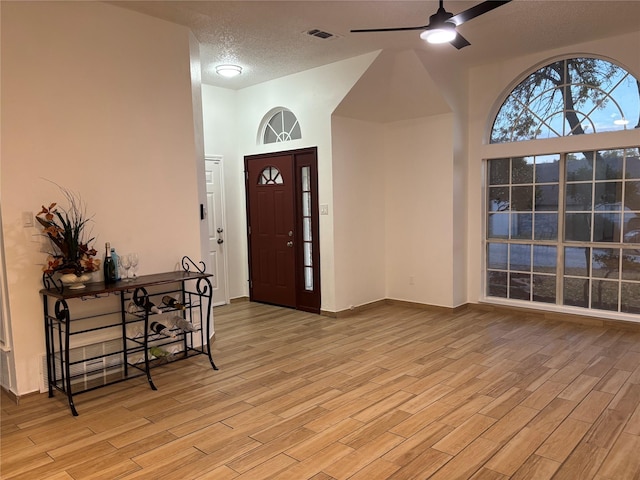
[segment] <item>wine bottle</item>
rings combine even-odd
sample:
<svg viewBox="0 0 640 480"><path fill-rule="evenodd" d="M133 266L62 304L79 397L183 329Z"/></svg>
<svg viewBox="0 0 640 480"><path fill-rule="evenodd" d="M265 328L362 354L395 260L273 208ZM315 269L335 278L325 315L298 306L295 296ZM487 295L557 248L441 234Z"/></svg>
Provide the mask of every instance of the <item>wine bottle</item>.
<svg viewBox="0 0 640 480"><path fill-rule="evenodd" d="M183 304L179 303L178 300L168 295L164 295L162 299L162 302L166 305L170 307L182 310L185 310L186 308Z"/></svg>
<svg viewBox="0 0 640 480"><path fill-rule="evenodd" d="M115 267L116 281L117 281L121 280L120 269L120 263L119 256L118 256L114 247L111 247L111 257L113 260Z"/></svg>
<svg viewBox="0 0 640 480"><path fill-rule="evenodd" d="M147 298L146 297L146 302L143 306L143 307L146 311L150 313L161 314L162 312L156 305Z"/></svg>
<svg viewBox="0 0 640 480"><path fill-rule="evenodd" d="M197 328L190 322L182 317L175 315L172 319L174 325L178 328L179 328L185 332L192 332L197 331Z"/></svg>
<svg viewBox="0 0 640 480"><path fill-rule="evenodd" d="M105 247L105 251L106 251L105 255L104 266L104 280L105 284L111 284L115 283L116 279L116 271L114 262L111 256L110 242L106 242Z"/></svg>
<svg viewBox="0 0 640 480"><path fill-rule="evenodd" d="M150 329L153 333L161 334L168 337L174 337L177 335L173 332L163 324L160 323L156 321L152 322L149 327Z"/></svg>

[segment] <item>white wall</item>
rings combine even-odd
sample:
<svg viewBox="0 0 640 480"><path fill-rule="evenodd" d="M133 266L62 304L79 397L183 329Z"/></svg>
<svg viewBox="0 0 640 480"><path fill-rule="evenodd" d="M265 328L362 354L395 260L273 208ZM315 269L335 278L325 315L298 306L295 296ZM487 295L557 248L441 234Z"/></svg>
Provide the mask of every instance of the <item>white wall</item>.
<svg viewBox="0 0 640 480"><path fill-rule="evenodd" d="M640 132L633 130L596 135L588 135L510 144L488 144L487 137L494 116L505 97L520 80L536 66L542 66L557 57L571 55L595 55L610 59L624 67L637 78L640 78L640 31L633 33L543 52L507 61L497 62L470 70L469 93L469 138L468 221L468 302L475 303L482 299L482 255L484 210L483 183L483 159L500 157L574 151L584 149L613 148L639 145L640 141Z"/></svg>
<svg viewBox="0 0 640 480"><path fill-rule="evenodd" d="M200 260L200 239L195 138L190 71L189 31L182 27L99 2L2 2L2 99L1 192L6 266L18 395L37 390L41 357L45 350L40 293L41 265L46 256L31 239L36 230L22 227L22 212L37 212L43 204L63 200L57 188L41 178L47 178L79 193L92 213L96 249L102 251L107 240L121 253L136 251L141 254L140 274L173 270L183 254Z"/></svg>
<svg viewBox="0 0 640 480"><path fill-rule="evenodd" d="M386 264L387 298L447 307L453 306L453 238L455 218L453 208L453 114L442 114L413 121L399 122L388 125L385 138L386 214Z"/></svg>
<svg viewBox="0 0 640 480"><path fill-rule="evenodd" d="M385 222L385 169L384 138L385 128L383 124L363 121L334 116L332 123L332 141L334 205L333 212L334 225L335 259L336 311L341 311L385 298L386 257L385 250L386 229Z"/></svg>
<svg viewBox="0 0 640 480"><path fill-rule="evenodd" d="M334 193L332 187L332 164L331 113L379 52L369 54L288 76L238 91L235 99L213 87L205 87L204 103L205 119L205 150L207 154L225 154L225 176L227 167L225 152L215 151L225 149L228 145L220 142L220 133L210 126L221 125L220 116L234 113L236 149L229 164L235 173L242 172L244 168L244 157L249 155L316 146L318 150L319 203L329 205L329 215L320 217L320 239L322 310L335 311L334 241L333 222ZM289 142L263 145L258 142L259 127L265 115L275 107L286 107L295 113L301 126L302 139ZM227 210L227 219L231 221L231 211L236 212L242 216L237 218L236 232L246 232L246 212L244 206L244 178L235 174L225 179ZM233 286L232 296L239 295L240 282L244 282L243 290L248 296L248 287L246 280L247 251L245 237L241 252L236 250L234 264L229 267L230 282ZM242 275L243 279L239 280L237 275Z"/></svg>

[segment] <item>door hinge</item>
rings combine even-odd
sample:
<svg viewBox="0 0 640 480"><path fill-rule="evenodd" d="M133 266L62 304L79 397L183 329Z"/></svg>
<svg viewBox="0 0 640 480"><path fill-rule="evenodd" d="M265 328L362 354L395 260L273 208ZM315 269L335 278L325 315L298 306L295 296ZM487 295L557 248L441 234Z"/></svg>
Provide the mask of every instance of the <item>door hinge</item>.
<svg viewBox="0 0 640 480"><path fill-rule="evenodd" d="M249 224L248 229L248 234L251 235L251 227Z"/></svg>

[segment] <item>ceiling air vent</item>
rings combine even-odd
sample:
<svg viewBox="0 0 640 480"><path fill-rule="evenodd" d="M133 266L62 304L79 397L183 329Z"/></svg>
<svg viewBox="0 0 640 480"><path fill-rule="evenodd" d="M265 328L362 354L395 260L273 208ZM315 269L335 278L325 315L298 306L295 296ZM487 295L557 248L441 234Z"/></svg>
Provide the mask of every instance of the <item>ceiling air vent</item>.
<svg viewBox="0 0 640 480"><path fill-rule="evenodd" d="M320 29L312 29L305 32L307 35L315 37L321 39L326 40L335 38L339 37L337 35L324 31Z"/></svg>

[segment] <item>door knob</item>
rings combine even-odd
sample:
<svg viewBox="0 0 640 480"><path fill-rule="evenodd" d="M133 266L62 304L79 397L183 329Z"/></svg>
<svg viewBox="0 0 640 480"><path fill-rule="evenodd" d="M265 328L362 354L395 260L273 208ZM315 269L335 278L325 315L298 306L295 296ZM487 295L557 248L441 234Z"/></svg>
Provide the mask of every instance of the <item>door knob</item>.
<svg viewBox="0 0 640 480"><path fill-rule="evenodd" d="M293 241L288 241L287 244L288 247L292 247L293 245Z"/></svg>
<svg viewBox="0 0 640 480"><path fill-rule="evenodd" d="M218 238L217 241L218 244L221 244L225 241L221 238Z"/></svg>

